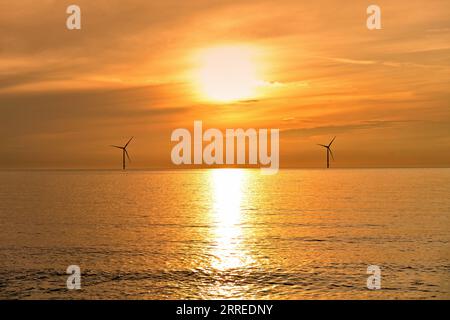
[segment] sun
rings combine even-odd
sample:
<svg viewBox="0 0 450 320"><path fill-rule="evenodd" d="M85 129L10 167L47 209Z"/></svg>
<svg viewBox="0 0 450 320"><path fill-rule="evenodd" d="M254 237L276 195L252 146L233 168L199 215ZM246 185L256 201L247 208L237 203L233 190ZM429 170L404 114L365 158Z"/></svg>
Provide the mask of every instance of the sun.
<svg viewBox="0 0 450 320"><path fill-rule="evenodd" d="M254 50L248 47L242 46L223 46L206 49L199 56L199 69L197 75L197 81L200 93L203 98L210 101L221 102L229 102L254 98L256 93L256 89L258 82Z"/></svg>

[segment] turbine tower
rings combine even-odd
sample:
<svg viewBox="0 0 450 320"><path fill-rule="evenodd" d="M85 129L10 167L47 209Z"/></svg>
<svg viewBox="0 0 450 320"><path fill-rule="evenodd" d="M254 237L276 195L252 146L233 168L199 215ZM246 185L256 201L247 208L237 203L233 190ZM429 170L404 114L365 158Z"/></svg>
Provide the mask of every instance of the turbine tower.
<svg viewBox="0 0 450 320"><path fill-rule="evenodd" d="M128 153L126 149L129 144L134 137L131 137L127 143L122 147L121 146L111 145L111 147L113 147L118 148L122 150L122 167L124 171L126 169L125 154L128 159L130 163L131 161L131 160Z"/></svg>
<svg viewBox="0 0 450 320"><path fill-rule="evenodd" d="M336 137L337 136L335 136L328 145L318 144L318 145L323 147L327 149L327 168L329 168L329 159L330 153L332 158L334 161L334 157L331 149L331 146L334 141Z"/></svg>

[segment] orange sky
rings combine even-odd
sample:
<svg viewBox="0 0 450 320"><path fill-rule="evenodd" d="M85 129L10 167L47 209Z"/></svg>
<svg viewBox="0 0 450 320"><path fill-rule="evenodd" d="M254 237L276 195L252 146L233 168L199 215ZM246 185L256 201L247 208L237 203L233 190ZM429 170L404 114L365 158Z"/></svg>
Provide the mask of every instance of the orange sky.
<svg viewBox="0 0 450 320"><path fill-rule="evenodd" d="M223 1L209 0L187 1L108 0L88 1L0 1L0 132L2 144L0 151L0 168L120 168L121 153L107 145L125 143L130 136L136 137L129 149L133 168L170 167L171 131L180 127L192 128L193 120L202 120L205 127L228 128L280 128L280 162L282 167L324 167L325 153L316 143L327 143L335 135L333 167L450 166L450 19L450 3L445 0L375 1L382 9L382 30L369 31L366 27L366 8L372 1L252 1ZM260 84L254 94L243 101L216 102L200 95L196 80L202 66L201 55L214 47L249 48ZM82 9L82 31L68 31L65 26L67 5L77 3Z"/></svg>

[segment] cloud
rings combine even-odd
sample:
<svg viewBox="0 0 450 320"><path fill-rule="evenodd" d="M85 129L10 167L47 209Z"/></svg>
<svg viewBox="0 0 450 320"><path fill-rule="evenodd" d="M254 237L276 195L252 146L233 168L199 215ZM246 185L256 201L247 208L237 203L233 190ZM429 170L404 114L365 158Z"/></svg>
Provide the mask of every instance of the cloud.
<svg viewBox="0 0 450 320"><path fill-rule="evenodd" d="M322 57L320 58L326 59L332 61L349 64L366 65L372 65L377 63L377 61L369 60L360 60L344 58L338 58L326 57Z"/></svg>
<svg viewBox="0 0 450 320"><path fill-rule="evenodd" d="M282 135L287 137L291 136L296 137L307 137L318 136L328 134L340 134L352 132L361 130L378 129L382 128L391 127L403 124L412 121L398 121L376 120L370 120L357 123L349 124L333 125L321 126L305 128L293 128L281 130Z"/></svg>
<svg viewBox="0 0 450 320"><path fill-rule="evenodd" d="M91 90L78 90L57 92L4 94L0 96L1 113L0 122L0 132L3 137L11 137L41 133L59 133L67 131L76 131L91 130L93 126L113 131L116 124L127 125L145 122L151 123L156 121L160 124L169 121L173 117L187 112L190 108L177 106L167 107L158 106L161 97L158 92L159 86L146 86L142 87L110 90L101 89Z"/></svg>

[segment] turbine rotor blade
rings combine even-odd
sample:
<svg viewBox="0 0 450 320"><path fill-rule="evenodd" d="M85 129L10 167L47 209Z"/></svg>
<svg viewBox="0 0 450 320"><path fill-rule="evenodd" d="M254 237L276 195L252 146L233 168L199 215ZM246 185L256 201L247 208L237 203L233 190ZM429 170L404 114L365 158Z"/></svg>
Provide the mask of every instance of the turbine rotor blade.
<svg viewBox="0 0 450 320"><path fill-rule="evenodd" d="M131 137L127 143L126 143L124 147L125 149L134 137Z"/></svg>
<svg viewBox="0 0 450 320"><path fill-rule="evenodd" d="M321 144L316 144L323 147L328 148L328 146Z"/></svg>
<svg viewBox="0 0 450 320"><path fill-rule="evenodd" d="M124 149L124 151L129 161L130 163L131 161L131 160L129 155L126 149Z"/></svg>
<svg viewBox="0 0 450 320"><path fill-rule="evenodd" d="M328 147L330 147L334 141L336 137L336 135L329 144Z"/></svg>
<svg viewBox="0 0 450 320"><path fill-rule="evenodd" d="M334 156L331 149L332 148L328 148L329 151L333 160L334 160Z"/></svg>
<svg viewBox="0 0 450 320"><path fill-rule="evenodd" d="M123 149L123 147L118 146L114 145L110 145L111 147L120 148L118 149Z"/></svg>

